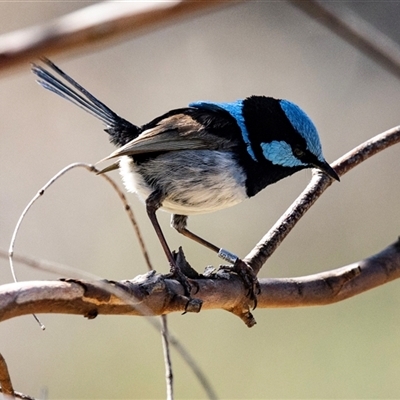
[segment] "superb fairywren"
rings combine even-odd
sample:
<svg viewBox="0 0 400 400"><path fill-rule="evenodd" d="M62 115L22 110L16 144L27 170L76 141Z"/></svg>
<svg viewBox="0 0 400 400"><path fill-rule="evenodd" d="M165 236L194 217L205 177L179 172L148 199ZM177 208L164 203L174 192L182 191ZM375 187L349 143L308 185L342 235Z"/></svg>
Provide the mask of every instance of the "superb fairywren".
<svg viewBox="0 0 400 400"><path fill-rule="evenodd" d="M256 194L267 186L304 168L318 168L334 179L339 180L338 175L324 159L317 130L307 115L296 105L288 101L261 96L251 96L245 99L227 103L203 101L191 103L188 107L172 110L142 126L136 126L119 116L92 95L50 61L45 59L44 63L56 73L57 77L42 67L33 65L32 70L37 75L39 84L82 108L99 119L105 124L112 143L119 148L106 159L119 157L119 161L101 172L105 172L119 167L127 191L137 193L146 203L147 212L171 266L171 270L184 286L186 293L190 292L190 286L177 267L156 217L156 210L161 209L172 213L171 225L179 232L216 252L223 258L236 266L241 263L237 257L192 233L186 228L188 215L212 212L234 205ZM235 270L250 287L251 294L254 299L254 287L257 281L250 268L242 265Z"/></svg>

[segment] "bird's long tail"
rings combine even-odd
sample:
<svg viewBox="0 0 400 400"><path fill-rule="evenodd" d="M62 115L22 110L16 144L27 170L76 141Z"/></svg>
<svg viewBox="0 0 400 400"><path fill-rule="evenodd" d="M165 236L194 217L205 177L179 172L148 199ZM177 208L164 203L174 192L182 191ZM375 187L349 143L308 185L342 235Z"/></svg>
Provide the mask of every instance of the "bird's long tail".
<svg viewBox="0 0 400 400"><path fill-rule="evenodd" d="M43 67L33 64L32 67L32 72L38 77L37 82L46 89L51 91L73 103L90 114L101 120L107 127L105 130L110 136L110 141L114 144L119 147L136 138L140 132L140 128L119 116L85 89L72 78L64 72L48 59L44 58L42 60L55 74L52 73Z"/></svg>

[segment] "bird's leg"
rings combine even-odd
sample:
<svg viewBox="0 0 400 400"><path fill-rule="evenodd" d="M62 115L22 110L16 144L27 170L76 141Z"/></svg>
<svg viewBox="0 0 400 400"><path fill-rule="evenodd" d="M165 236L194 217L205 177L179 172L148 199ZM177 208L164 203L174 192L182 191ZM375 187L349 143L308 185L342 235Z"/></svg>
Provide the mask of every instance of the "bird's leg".
<svg viewBox="0 0 400 400"><path fill-rule="evenodd" d="M171 276L178 280L182 285L184 289L185 295L190 297L191 286L186 276L182 272L176 262L167 243L156 216L156 211L161 207L164 195L161 191L157 190L150 194L150 195L146 200L146 207L147 213L152 224L155 230L157 236L165 253L169 263L170 267Z"/></svg>
<svg viewBox="0 0 400 400"><path fill-rule="evenodd" d="M171 226L177 230L178 232L204 246L216 253L221 258L233 265L232 267L224 267L236 273L242 280L248 292L248 296L254 303L254 309L257 304L257 300L256 295L260 293L260 288L258 280L251 267L234 254L209 242L188 230L186 226L188 217L184 215L173 214L171 220Z"/></svg>
<svg viewBox="0 0 400 400"><path fill-rule="evenodd" d="M200 237L190 231L186 228L188 216L173 214L171 218L171 226L183 235L195 241L209 249L214 252L219 253L220 248Z"/></svg>
<svg viewBox="0 0 400 400"><path fill-rule="evenodd" d="M184 215L180 215L174 214L171 219L171 226L183 235L189 238L206 247L217 254L221 258L230 263L234 265L239 258L232 253L209 242L188 230L186 226L187 226L187 221L188 217Z"/></svg>

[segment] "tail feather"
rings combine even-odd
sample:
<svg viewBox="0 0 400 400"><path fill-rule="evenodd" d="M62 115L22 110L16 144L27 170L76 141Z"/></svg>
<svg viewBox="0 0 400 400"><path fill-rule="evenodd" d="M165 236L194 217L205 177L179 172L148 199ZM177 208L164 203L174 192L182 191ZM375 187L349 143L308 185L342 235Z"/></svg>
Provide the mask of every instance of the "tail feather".
<svg viewBox="0 0 400 400"><path fill-rule="evenodd" d="M44 68L34 64L32 66L32 72L38 77L37 82L46 89L58 95L74 104L100 120L107 126L105 130L110 136L110 141L117 146L122 146L131 140L137 137L140 132L140 128L119 116L85 89L72 78L64 72L49 60L45 58L41 60L58 75L60 79Z"/></svg>

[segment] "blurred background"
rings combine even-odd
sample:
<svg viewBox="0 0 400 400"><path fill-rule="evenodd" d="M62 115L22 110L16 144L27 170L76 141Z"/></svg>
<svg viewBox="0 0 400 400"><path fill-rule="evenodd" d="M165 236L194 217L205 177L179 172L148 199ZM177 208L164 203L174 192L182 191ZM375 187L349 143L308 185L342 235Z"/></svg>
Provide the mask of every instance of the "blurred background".
<svg viewBox="0 0 400 400"><path fill-rule="evenodd" d="M287 2L246 2L205 14L84 54L52 57L52 60L116 112L139 125L163 113L196 100L232 101L255 93L293 100L307 112L318 128L326 158L330 163L357 145L399 123L400 80L295 7ZM325 307L255 310L257 325L250 330L239 319L224 311L209 311L194 315L170 315L168 324L206 372L220 398L400 398L400 307L399 282L394 282L341 303ZM0 324L0 350L7 361L16 391L40 397L46 390L49 398L165 398L164 368L160 335L141 317L100 317L89 321L79 316L41 315L46 328L43 333L29 315ZM79 161L93 163L109 154L113 149L99 121L38 86L28 64L23 68L0 78L0 187L0 248L8 249L13 229L25 205L52 176L68 164ZM400 233L399 181L400 147L395 146L367 161L335 183L310 210L261 271L261 277L289 277L317 273L345 265L375 253L394 241ZM14 251L67 264L112 280L132 278L146 270L133 230L114 191L102 180L82 170L74 170L54 185L27 215ZM209 215L190 217L191 230L244 257L307 185L312 172L303 171L262 191L258 196L233 208ZM4 3L0 3L0 34L41 23L92 3L78 2ZM208 264L219 265L219 258L169 229L169 214L158 213L171 248L182 245L191 264L201 272ZM172 351L177 398L198 399L206 396L193 375L176 352ZM130 200L158 272L167 272L167 264L141 202L132 194ZM359 11L379 29L385 30L400 12L400 3L392 3L390 12L384 12L387 2L357 2ZM55 279L59 276L17 266L19 280ZM0 284L12 281L7 262L1 260Z"/></svg>

